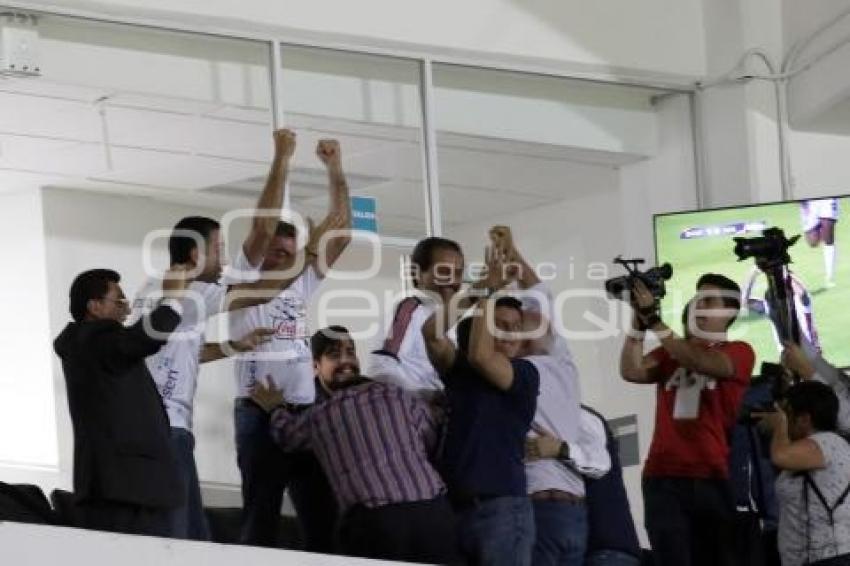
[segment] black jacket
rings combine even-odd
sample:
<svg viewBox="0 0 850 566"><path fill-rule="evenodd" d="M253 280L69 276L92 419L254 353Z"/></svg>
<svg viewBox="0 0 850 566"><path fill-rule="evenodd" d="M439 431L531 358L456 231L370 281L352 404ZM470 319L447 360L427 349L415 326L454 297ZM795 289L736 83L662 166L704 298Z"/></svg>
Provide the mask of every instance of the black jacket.
<svg viewBox="0 0 850 566"><path fill-rule="evenodd" d="M159 350L180 321L180 316L168 306L161 306L129 328L110 320L71 322L54 341L54 349L61 359L66 381L68 402L74 430L74 489L78 500L105 500L161 508L171 508L181 505L185 497L171 447L169 422L159 393L144 360ZM145 322L162 334L156 337L147 336Z"/></svg>

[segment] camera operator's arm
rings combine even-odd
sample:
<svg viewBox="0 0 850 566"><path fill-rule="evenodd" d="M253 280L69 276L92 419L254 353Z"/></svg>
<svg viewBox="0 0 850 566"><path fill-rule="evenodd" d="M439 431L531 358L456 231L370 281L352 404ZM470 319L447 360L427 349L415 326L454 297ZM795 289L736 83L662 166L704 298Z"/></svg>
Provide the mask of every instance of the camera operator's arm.
<svg viewBox="0 0 850 566"><path fill-rule="evenodd" d="M815 378L817 372L813 364L800 346L790 342L785 342L785 347L782 353L781 360L782 365L787 369L793 372L801 378L805 380L811 380ZM834 377L831 371L829 376L821 376L820 381L824 381L826 384L831 385L829 378ZM836 367L831 369L838 371Z"/></svg>
<svg viewBox="0 0 850 566"><path fill-rule="evenodd" d="M681 366L693 371L718 379L735 379L735 367L733 361L727 354L703 348L675 335L662 321L658 325L653 325L650 329L657 334L664 349L668 351L672 358L678 361Z"/></svg>
<svg viewBox="0 0 850 566"><path fill-rule="evenodd" d="M644 355L644 333L639 328L636 312L633 317L632 332L627 335L621 351L620 362L620 374L625 381L640 384L649 384L658 382L658 362L652 355Z"/></svg>
<svg viewBox="0 0 850 566"><path fill-rule="evenodd" d="M759 418L772 430L771 451L771 460L777 468L794 472L821 469L826 466L824 455L817 443L808 437L792 442L789 436L787 417L784 411L776 405L775 411L762 413L753 413L754 418Z"/></svg>
<svg viewBox="0 0 850 566"><path fill-rule="evenodd" d="M810 344L799 346L787 341L782 356L782 365L795 373L805 380L816 380L832 387L842 386L847 387L850 379L844 372L824 359Z"/></svg>
<svg viewBox="0 0 850 566"><path fill-rule="evenodd" d="M732 379L736 377L735 365L730 357L725 353L708 349L678 336L662 321L658 312L658 302L642 281L637 280L633 290L637 317L644 326L655 333L664 349L684 368L718 379Z"/></svg>
<svg viewBox="0 0 850 566"><path fill-rule="evenodd" d="M850 434L850 377L845 372L826 361L812 345L806 342L801 346L786 342L782 357L782 365L804 380L811 380L823 383L833 389L839 399L838 430L843 434Z"/></svg>

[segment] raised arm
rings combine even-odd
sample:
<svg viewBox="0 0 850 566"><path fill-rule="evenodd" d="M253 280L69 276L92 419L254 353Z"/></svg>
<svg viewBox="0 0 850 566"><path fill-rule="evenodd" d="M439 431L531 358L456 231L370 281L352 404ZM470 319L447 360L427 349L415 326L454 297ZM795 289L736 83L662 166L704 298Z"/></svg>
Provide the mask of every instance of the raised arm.
<svg viewBox="0 0 850 566"><path fill-rule="evenodd" d="M451 307L446 304L438 308L423 324L422 331L428 357L432 364L439 374L443 375L447 373L455 363L457 353L454 344L446 337L446 332L453 324L449 319Z"/></svg>
<svg viewBox="0 0 850 566"><path fill-rule="evenodd" d="M818 444L810 438L804 438L794 441L790 439L788 428L787 416L783 410L777 406L773 412L765 413L755 413L754 417L762 419L772 431L771 450L771 459L774 465L780 469L792 471L804 471L821 469L826 466L825 458Z"/></svg>
<svg viewBox="0 0 850 566"><path fill-rule="evenodd" d="M252 266L258 266L265 255L266 251L274 236L277 224L280 219L280 211L283 204L284 190L290 166L290 162L295 149L295 133L287 129L282 129L274 132L274 156L263 191L258 200L250 232L243 244L243 250L247 259Z"/></svg>
<svg viewBox="0 0 850 566"><path fill-rule="evenodd" d="M316 262L317 273L321 278L326 275L325 270L333 266L351 241L351 230L352 226L351 207L348 187L342 167L340 146L337 140L319 140L316 151L317 155L327 169L329 181L330 201L327 219L333 218L334 229L344 233L329 239L325 254L325 265L318 265L322 262Z"/></svg>
<svg viewBox="0 0 850 566"><path fill-rule="evenodd" d="M529 289L541 283L539 277L519 251L515 244L510 227L508 226L498 225L492 227L489 232L491 247L496 250L504 258L507 274L509 279L516 279L520 289Z"/></svg>
<svg viewBox="0 0 850 566"><path fill-rule="evenodd" d="M806 344L805 348L790 342L785 342L785 347L781 356L782 365L798 375L805 380L818 380L830 386L834 386L842 380L843 374L840 369L830 364L817 352L811 344Z"/></svg>
<svg viewBox="0 0 850 566"><path fill-rule="evenodd" d="M508 282L508 270L505 264L506 256L504 251L491 245L486 247L484 252L486 273L483 277L476 281L467 289L461 292L458 302L458 308L465 310L475 305L481 299L506 286Z"/></svg>
<svg viewBox="0 0 850 566"><path fill-rule="evenodd" d="M292 271L292 267L288 265L275 266L255 282L232 285L228 288L227 310L232 311L267 303L289 286L301 276L307 268L311 267L315 268L319 245L323 240L330 247L329 238L322 238L328 231L344 229L345 221L343 215L328 215L319 226L315 227L308 218L308 244L296 252L296 259L292 265L300 266L300 270L287 274L286 278L277 275L283 271Z"/></svg>
<svg viewBox="0 0 850 566"><path fill-rule="evenodd" d="M651 327L652 331L658 336L662 346L682 367L718 379L733 379L735 375L735 366L730 356L725 353L706 349L698 346L676 335L662 322Z"/></svg>
<svg viewBox="0 0 850 566"><path fill-rule="evenodd" d="M495 350L495 340L487 320L487 311L494 306L490 300L482 300L480 304L480 311L474 319L472 325L470 340L469 362L489 383L501 390L506 391L511 388L514 378L514 371L509 359L503 354Z"/></svg>
<svg viewBox="0 0 850 566"><path fill-rule="evenodd" d="M657 300L639 279L634 288L636 316L642 320L643 324L655 333L664 349L684 368L718 379L733 379L735 375L735 366L730 356L725 353L711 350L698 346L692 342L676 335L660 318L657 314Z"/></svg>
<svg viewBox="0 0 850 566"><path fill-rule="evenodd" d="M144 315L132 326L119 328L116 332L103 333L96 338L92 347L107 353L109 359L119 364L128 362L132 363L154 354L165 344L169 336L178 327L182 314L181 302L189 282L186 276L186 265L175 265L165 273L162 285L163 292L160 305L148 314Z"/></svg>
<svg viewBox="0 0 850 566"><path fill-rule="evenodd" d="M628 382L638 384L652 384L658 381L657 371L658 365L651 356L645 356L643 353L643 340L627 336L621 352L620 361L620 373L622 378Z"/></svg>

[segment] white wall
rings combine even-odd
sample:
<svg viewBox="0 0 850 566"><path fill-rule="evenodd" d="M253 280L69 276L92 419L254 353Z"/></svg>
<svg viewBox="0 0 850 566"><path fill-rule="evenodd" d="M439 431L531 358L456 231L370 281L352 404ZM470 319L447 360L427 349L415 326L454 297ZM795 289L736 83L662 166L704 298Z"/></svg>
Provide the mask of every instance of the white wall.
<svg viewBox="0 0 850 566"><path fill-rule="evenodd" d="M185 0L181 2L129 0L98 1L86 0L50 0L26 3L32 6L55 7L105 14L128 15L198 24L207 21L222 28L244 29L250 32L283 31L298 36L319 34L348 38L355 41L423 46L446 52L474 52L484 55L560 62L588 68L645 70L664 74L701 75L704 69L702 14L700 0L644 0L640 2L567 0L559 2L540 0L469 0L460 3L449 0L410 4L386 0L370 0L354 3L342 1L319 4L303 0L280 2L269 0L238 4L225 0Z"/></svg>
<svg viewBox="0 0 850 566"><path fill-rule="evenodd" d="M850 164L847 159L850 152L850 82L845 71L850 60L850 47L845 46L821 61L809 70L791 80L788 86L790 123L794 129L790 131L791 164L795 198L816 197L850 193ZM850 36L850 18L837 19L838 15L850 9L850 4L845 0L822 0L806 4L785 0L783 4L783 30L787 49L802 41L823 26L831 23L835 24L813 40L801 55L798 63L809 60L812 56Z"/></svg>
<svg viewBox="0 0 850 566"><path fill-rule="evenodd" d="M59 466L53 384L51 373L52 333L49 324L47 305L47 266L45 262L45 239L43 230L41 198L39 192L19 190L0 193L0 247L4 260L0 301L0 392L0 468L17 477L16 469L33 470L35 475L51 477ZM29 482L41 480L33 477Z"/></svg>
<svg viewBox="0 0 850 566"><path fill-rule="evenodd" d="M809 128L813 125L829 127L835 126L829 122L839 120L844 133L850 133L850 124L847 119L846 102L850 95L850 81L844 72L850 60L850 44L845 44L824 58L816 65L789 80L789 112L792 125ZM822 0L804 3L785 0L782 4L784 14L783 29L787 50L791 49L795 44L805 41L815 32L828 25L818 36L809 42L805 50L800 53L794 68L832 47L847 40L850 35L850 19L846 15L850 5L844 0ZM842 113L832 113L836 105L845 107ZM839 14L845 14L844 18L838 19Z"/></svg>
<svg viewBox="0 0 850 566"><path fill-rule="evenodd" d="M794 179L794 198L812 198L845 194L850 193L850 141L850 135L845 135L803 131L792 131L790 136L791 146L791 162Z"/></svg>

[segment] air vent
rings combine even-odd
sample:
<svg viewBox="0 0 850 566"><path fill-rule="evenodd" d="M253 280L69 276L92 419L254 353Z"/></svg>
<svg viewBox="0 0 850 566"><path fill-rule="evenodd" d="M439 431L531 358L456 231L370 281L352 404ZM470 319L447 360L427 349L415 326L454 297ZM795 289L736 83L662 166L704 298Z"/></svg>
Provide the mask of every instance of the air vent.
<svg viewBox="0 0 850 566"><path fill-rule="evenodd" d="M36 16L25 14L9 12L0 13L0 75L16 77L40 77L40 60L39 35Z"/></svg>

